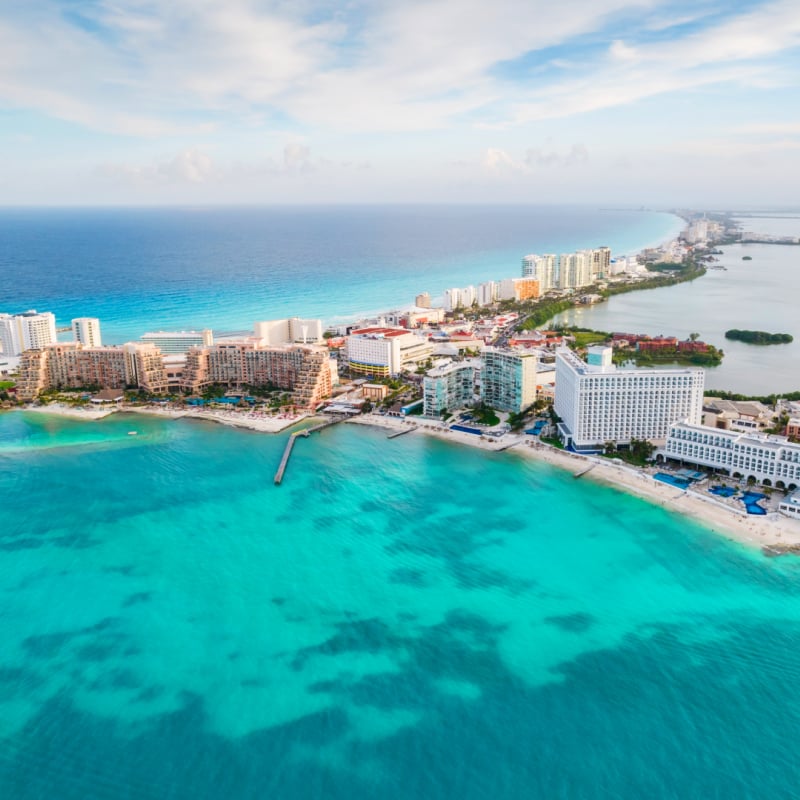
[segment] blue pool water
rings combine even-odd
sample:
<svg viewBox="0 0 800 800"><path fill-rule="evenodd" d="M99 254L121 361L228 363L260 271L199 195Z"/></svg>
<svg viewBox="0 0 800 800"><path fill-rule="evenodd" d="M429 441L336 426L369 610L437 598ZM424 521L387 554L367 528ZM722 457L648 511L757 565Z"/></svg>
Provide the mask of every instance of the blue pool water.
<svg viewBox="0 0 800 800"><path fill-rule="evenodd" d="M723 486L714 486L709 489L709 492L715 495L722 497L728 498L732 497L738 493L737 489L733 487Z"/></svg>
<svg viewBox="0 0 800 800"><path fill-rule="evenodd" d="M766 510L759 504L759 500L766 498L766 495L762 493L748 491L743 493L741 499L744 503L748 514L757 515L766 515Z"/></svg>
<svg viewBox="0 0 800 800"><path fill-rule="evenodd" d="M690 486L692 482L688 479L677 477L669 473L658 472L660 473L655 473L653 477L657 480L684 490Z"/></svg>

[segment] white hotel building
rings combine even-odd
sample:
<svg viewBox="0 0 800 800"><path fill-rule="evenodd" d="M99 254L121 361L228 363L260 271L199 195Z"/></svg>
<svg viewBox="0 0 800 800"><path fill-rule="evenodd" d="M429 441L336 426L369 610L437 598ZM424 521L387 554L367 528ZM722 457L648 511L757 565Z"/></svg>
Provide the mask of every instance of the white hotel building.
<svg viewBox="0 0 800 800"><path fill-rule="evenodd" d="M754 477L758 483L768 479L774 486L781 482L783 487L800 486L800 443L794 443L781 436L740 432L709 427L682 421L671 425L665 447L658 453L668 458L724 471L731 476Z"/></svg>
<svg viewBox="0 0 800 800"><path fill-rule="evenodd" d="M433 352L433 345L425 338L400 328L372 327L352 331L346 341L346 351L349 368L354 373L388 377L397 375L407 366L429 358Z"/></svg>
<svg viewBox="0 0 800 800"><path fill-rule="evenodd" d="M21 355L25 351L31 349L41 349L57 342L55 315L50 312L39 313L35 310L30 310L19 314L0 314L0 346L4 355L13 357Z"/></svg>
<svg viewBox="0 0 800 800"><path fill-rule="evenodd" d="M185 355L191 347L207 347L213 345L213 333L209 328L201 331L161 331L144 333L140 338L142 342L155 345L164 355Z"/></svg>
<svg viewBox="0 0 800 800"><path fill-rule="evenodd" d="M697 368L645 369L615 367L611 359L611 347L589 348L587 363L566 347L557 351L556 362L555 413L562 419L558 426L560 435L565 444L577 450L596 450L610 440L618 444L628 444L634 439L662 442L667 438L671 424L685 419L696 425L701 422L704 381L704 370Z"/></svg>
<svg viewBox="0 0 800 800"><path fill-rule="evenodd" d="M100 328L100 322L98 318L83 317L71 320L71 325L74 341L80 344L90 347L98 347L102 346L102 342Z"/></svg>

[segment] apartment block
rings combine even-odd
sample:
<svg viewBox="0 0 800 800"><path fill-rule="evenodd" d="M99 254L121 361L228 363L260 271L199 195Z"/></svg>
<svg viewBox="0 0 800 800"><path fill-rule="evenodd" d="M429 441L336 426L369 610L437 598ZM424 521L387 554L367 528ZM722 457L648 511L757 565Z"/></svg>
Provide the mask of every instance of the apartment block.
<svg viewBox="0 0 800 800"><path fill-rule="evenodd" d="M488 405L498 410L518 413L533 404L536 400L538 359L536 353L506 350L493 347L485 347L481 354L481 399Z"/></svg>
<svg viewBox="0 0 800 800"><path fill-rule="evenodd" d="M73 334L73 338L75 342L91 347L98 347L102 346L102 342L100 328L100 322L98 318L83 317L71 320L71 326Z"/></svg>
<svg viewBox="0 0 800 800"><path fill-rule="evenodd" d="M451 362L436 367L428 372L423 380L423 387L424 415L428 417L438 417L443 410L453 410L462 408L472 405L475 401L475 364L467 362Z"/></svg>

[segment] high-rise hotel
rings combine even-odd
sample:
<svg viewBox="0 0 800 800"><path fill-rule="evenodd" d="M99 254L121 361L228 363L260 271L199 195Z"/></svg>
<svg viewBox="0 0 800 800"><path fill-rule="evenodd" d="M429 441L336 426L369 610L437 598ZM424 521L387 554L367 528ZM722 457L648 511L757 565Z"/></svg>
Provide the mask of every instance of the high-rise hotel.
<svg viewBox="0 0 800 800"><path fill-rule="evenodd" d="M698 368L673 368L665 369L619 368L612 364L612 351L610 347L589 348L586 362L568 348L557 350L556 363L555 413L560 417L559 433L565 444L577 450L596 450L609 441L619 444L629 444L633 438L661 442L667 438L671 424L683 420L696 425L701 423L704 382L704 371Z"/></svg>

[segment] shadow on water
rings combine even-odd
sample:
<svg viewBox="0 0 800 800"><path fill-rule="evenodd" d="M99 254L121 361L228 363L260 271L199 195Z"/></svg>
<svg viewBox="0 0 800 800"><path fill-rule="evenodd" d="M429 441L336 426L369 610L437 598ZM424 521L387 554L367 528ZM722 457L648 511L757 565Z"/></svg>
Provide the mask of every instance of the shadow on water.
<svg viewBox="0 0 800 800"><path fill-rule="evenodd" d="M335 653L386 649L407 654L401 671L354 681L328 681L310 685L308 691L331 694L339 702L330 710L233 739L214 734L201 698L186 694L180 709L133 727L77 710L64 695L52 699L0 753L0 795L18 800L103 798L215 800L219 798L429 798L433 799L646 797L651 798L730 798L791 797L799 775L792 760L780 758L800 727L800 705L786 694L780 714L774 714L774 695L800 676L799 625L782 629L756 624L730 628L716 641L686 645L679 629L662 626L646 636L630 635L619 647L585 654L559 667L560 681L529 687L505 668L497 648L501 629L463 611L415 636L398 636L374 619L341 625L338 634L313 652ZM384 738L354 738L351 712L376 713L385 710L413 710L417 721ZM447 689L450 685L474 684L480 691L467 696Z"/></svg>

